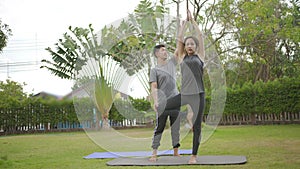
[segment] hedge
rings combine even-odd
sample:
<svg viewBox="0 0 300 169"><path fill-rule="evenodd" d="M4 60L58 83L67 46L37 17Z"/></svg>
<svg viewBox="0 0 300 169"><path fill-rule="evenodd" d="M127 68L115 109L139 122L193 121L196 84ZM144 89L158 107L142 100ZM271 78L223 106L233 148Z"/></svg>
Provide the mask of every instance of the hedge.
<svg viewBox="0 0 300 169"><path fill-rule="evenodd" d="M233 89L228 89L227 94L226 103L224 113L229 114L254 114L252 113L260 114L273 113L278 114L283 112L296 113L300 112L300 78L283 78L264 83L260 81L254 84L250 83L246 83L241 87Z"/></svg>
<svg viewBox="0 0 300 169"><path fill-rule="evenodd" d="M274 114L287 113L300 113L300 78L283 78L264 83L260 81L253 84L249 82L241 86L227 89L224 98L226 98L224 113L225 115L232 114L242 115L261 114L266 114L270 113ZM67 122L68 124L79 123L78 117L75 111L84 111L88 114L82 114L81 120L85 118L92 119L92 110L86 110L91 109L90 100L83 104L86 107L79 107L83 110L75 110L73 100L47 100L28 98L28 99L6 107L0 106L0 130L10 131L19 130L21 127L21 130L38 130L41 124L50 124L50 129L55 127L59 123ZM224 92L207 92L205 114L209 112L223 111L223 100L214 99L214 103L211 103L212 98L217 98L217 94L224 94ZM133 117L138 117L141 112L144 116L146 111L148 111L150 107L150 103L141 99L136 99L134 102L134 106L137 111L130 113L134 113ZM112 107L110 119L116 121L122 121L125 117L117 113L117 109L113 108ZM210 95L209 93L214 93L215 96ZM214 107L209 105L214 104Z"/></svg>

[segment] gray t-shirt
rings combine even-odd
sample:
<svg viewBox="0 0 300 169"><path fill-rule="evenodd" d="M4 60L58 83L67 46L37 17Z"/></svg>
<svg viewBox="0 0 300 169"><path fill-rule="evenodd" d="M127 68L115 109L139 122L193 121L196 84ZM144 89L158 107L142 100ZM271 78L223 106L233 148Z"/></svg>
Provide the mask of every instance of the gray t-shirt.
<svg viewBox="0 0 300 169"><path fill-rule="evenodd" d="M157 98L158 96L158 101L159 103L161 99L167 99L172 97L178 94L179 93L176 84L176 65L177 63L174 57L173 57L164 65L158 65L154 68L151 69L150 74L149 81L150 83L155 82L157 82L158 93Z"/></svg>
<svg viewBox="0 0 300 169"><path fill-rule="evenodd" d="M184 95L190 95L195 94L204 93L204 86L202 76L203 78L203 68L204 64L197 55L192 55L194 56L185 56L180 66L181 66L182 79L181 94Z"/></svg>

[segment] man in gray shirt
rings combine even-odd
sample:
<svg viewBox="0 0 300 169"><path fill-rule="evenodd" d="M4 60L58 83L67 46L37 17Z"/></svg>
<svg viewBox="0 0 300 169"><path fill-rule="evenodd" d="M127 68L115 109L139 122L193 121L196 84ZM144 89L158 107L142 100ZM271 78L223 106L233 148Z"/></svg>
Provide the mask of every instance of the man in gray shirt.
<svg viewBox="0 0 300 169"><path fill-rule="evenodd" d="M166 124L167 119L169 116L171 128L172 144L174 151L174 156L180 156L178 152L179 145L179 137L180 123L179 116L180 104L177 108L170 110L164 110L164 105L167 99L175 96L179 93L177 89L176 82L176 69L177 61L175 56L168 60L168 56L167 51L165 45L158 45L154 47L154 55L157 59L157 66L151 69L150 74L149 83L150 81L151 91L152 97L154 102L153 107L156 112L156 125L154 133L152 145L153 151L153 156L148 160L153 161L157 161L157 150L160 145L160 140Z"/></svg>

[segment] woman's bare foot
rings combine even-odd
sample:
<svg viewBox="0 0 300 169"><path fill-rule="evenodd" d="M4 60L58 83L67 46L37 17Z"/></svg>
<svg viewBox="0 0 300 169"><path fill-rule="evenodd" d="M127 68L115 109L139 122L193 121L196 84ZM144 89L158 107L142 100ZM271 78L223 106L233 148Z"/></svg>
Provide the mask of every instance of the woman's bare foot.
<svg viewBox="0 0 300 169"><path fill-rule="evenodd" d="M188 164L194 164L198 161L196 161L197 156L196 155L192 155L189 161L188 160Z"/></svg>

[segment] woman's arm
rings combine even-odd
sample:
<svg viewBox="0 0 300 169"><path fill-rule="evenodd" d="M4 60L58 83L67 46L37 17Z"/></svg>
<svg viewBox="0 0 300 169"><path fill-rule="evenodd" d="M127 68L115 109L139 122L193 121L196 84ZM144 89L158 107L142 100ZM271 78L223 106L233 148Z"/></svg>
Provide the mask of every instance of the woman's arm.
<svg viewBox="0 0 300 169"><path fill-rule="evenodd" d="M193 24L195 28L197 35L198 36L196 36L199 42L199 46L197 50L198 55L203 62L204 62L205 54L204 40L203 35L199 28L197 23L194 21L193 20Z"/></svg>
<svg viewBox="0 0 300 169"><path fill-rule="evenodd" d="M185 30L187 21L185 21L187 20L183 21L179 28L177 40L175 53L174 53L176 61L179 63L180 63L183 58L185 53L184 52L184 37L183 37Z"/></svg>
<svg viewBox="0 0 300 169"><path fill-rule="evenodd" d="M193 26L196 31L196 34L198 35L194 36L198 39L199 45L199 47L197 49L197 53L200 59L204 62L205 55L205 51L204 42L203 35L199 28L198 24L196 22L192 17L190 11L188 11L188 16L190 21L191 21Z"/></svg>

